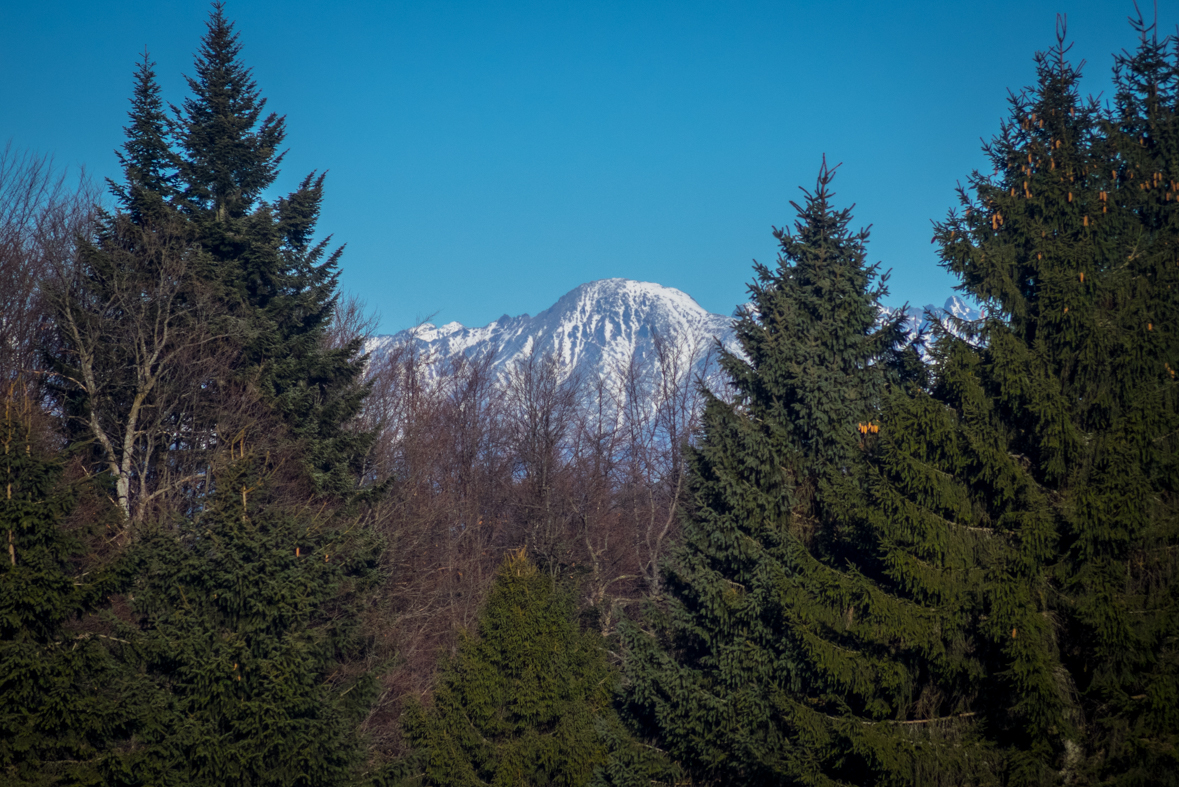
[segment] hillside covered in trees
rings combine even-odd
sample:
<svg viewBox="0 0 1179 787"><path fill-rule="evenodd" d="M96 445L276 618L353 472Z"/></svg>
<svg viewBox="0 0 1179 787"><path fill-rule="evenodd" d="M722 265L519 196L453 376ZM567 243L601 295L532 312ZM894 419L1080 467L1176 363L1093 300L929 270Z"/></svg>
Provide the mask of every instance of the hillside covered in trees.
<svg viewBox="0 0 1179 787"><path fill-rule="evenodd" d="M342 252L317 228L326 177L311 171L290 194L274 196L286 128L253 80L231 21L216 4L201 40L186 98L169 109L148 54L134 73L119 179L98 187L62 180L43 159L8 148L0 156L0 461L5 487L0 510L0 776L3 785L1146 785L1179 781L1179 115L1179 40L1138 22L1136 48L1117 58L1110 104L1084 99L1064 31L1036 59L1037 83L1011 96L1009 115L984 150L994 171L971 174L932 238L962 294L983 308L978 321L945 315L914 341L900 312L882 309L886 278L835 189L837 167L823 162L791 225L778 230L779 260L755 266L731 349L660 343L613 374L568 376L559 358L534 349L503 365L490 356L437 356L410 342L363 354L374 323L337 285ZM721 376L705 386L694 371L714 363Z"/></svg>

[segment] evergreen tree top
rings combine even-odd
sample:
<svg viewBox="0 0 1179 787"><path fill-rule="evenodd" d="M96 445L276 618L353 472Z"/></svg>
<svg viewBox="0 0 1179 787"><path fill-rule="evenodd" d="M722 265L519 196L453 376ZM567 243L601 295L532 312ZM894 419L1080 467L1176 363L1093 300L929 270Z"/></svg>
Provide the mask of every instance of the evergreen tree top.
<svg viewBox="0 0 1179 787"><path fill-rule="evenodd" d="M1130 18L1131 25L1139 33L1139 45L1133 53L1126 51L1115 55L1114 73L1116 110L1123 123L1129 123L1152 143L1157 142L1161 135L1152 124L1165 119L1173 126L1176 110L1179 106L1179 74L1174 57L1168 57L1168 48L1179 52L1179 36L1158 36L1157 21L1148 24L1140 11L1138 16Z"/></svg>
<svg viewBox="0 0 1179 787"><path fill-rule="evenodd" d="M848 458L855 438L856 423L866 421L879 402L883 384L902 340L903 309L881 322L880 298L887 294L886 274L879 274L879 264L868 264L865 246L869 229L850 230L851 208L835 209L831 187L837 167L829 167L824 157L813 192L803 189L804 203L790 202L799 215L792 231L785 228L773 231L781 246L776 270L754 263L755 280L749 287L751 305L735 324L736 333L747 360L725 353L721 361L739 395L755 416L777 424L808 460Z"/></svg>
<svg viewBox="0 0 1179 787"><path fill-rule="evenodd" d="M192 211L211 211L218 220L243 216L252 208L263 191L275 180L283 154L277 151L285 136L285 118L273 113L261 118L266 102L261 96L248 68L239 61L241 46L238 35L224 15L224 4L219 2L214 5L195 65L195 77L186 78L193 95L184 101L183 110L173 108L181 129L179 142L185 154L181 169L186 187L184 198Z"/></svg>
<svg viewBox="0 0 1179 787"><path fill-rule="evenodd" d="M943 265L961 278L960 288L985 305L988 314L1027 341L1035 338L1046 308L1055 309L1063 279L1075 279L1083 269L1092 274L1099 252L1092 239L1111 176L1094 147L1100 111L1095 102L1082 100L1078 89L1084 63L1075 66L1067 60L1066 26L1062 17L1058 22L1056 46L1035 54L1037 84L1010 96L1011 115L1001 123L999 134L983 147L994 168L990 177L974 171L970 179L971 199L964 188L958 192L964 215L953 214L936 228L942 244Z"/></svg>
<svg viewBox="0 0 1179 787"><path fill-rule="evenodd" d="M707 780L731 784L851 783L877 765L869 762L892 736L883 720L905 712L921 676L910 670L911 649L928 652L940 647L933 612L882 591L862 571L875 568L856 540L859 502L871 491L870 452L877 441L887 390L896 377L901 315L887 315L879 304L885 280L866 256L867 230L850 230L851 209L836 209L831 186L836 168L823 163L814 190L805 190L793 228L774 231L781 247L776 270L756 265L750 306L735 325L744 354L721 355L738 400L707 399L700 442L689 449L693 505L683 524L683 541L666 567L666 624L656 637L627 629L630 713L652 726L662 746ZM905 755L877 769L900 771L908 761Z"/></svg>
<svg viewBox="0 0 1179 787"><path fill-rule="evenodd" d="M872 288L879 266L867 264L865 245L869 237L869 227L854 231L848 229L854 205L840 210L833 207L834 194L831 187L838 165L829 168L824 157L814 192L803 189L805 204L789 203L799 214L792 232L785 228L775 230L774 235L781 243L780 276L776 282L778 290L794 295L793 302L815 321L824 320L851 321L847 326L849 333L862 333L870 328L877 316L875 301L888 293L884 284L887 274L880 276L878 286ZM796 287L790 290L782 286L785 278L792 279Z"/></svg>
<svg viewBox="0 0 1179 787"><path fill-rule="evenodd" d="M123 128L126 138L121 151L115 151L124 172L125 183L116 183L108 179L110 189L122 207L139 223L163 201L171 199L176 193L176 158L170 147L170 130L154 68L155 64L146 49L135 71L131 111L127 114L131 123Z"/></svg>

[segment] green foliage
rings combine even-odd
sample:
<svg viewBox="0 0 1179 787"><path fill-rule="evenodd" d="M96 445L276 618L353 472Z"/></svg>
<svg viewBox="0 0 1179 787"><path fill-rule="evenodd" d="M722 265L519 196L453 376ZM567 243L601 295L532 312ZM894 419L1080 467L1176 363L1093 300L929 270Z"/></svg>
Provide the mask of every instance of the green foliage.
<svg viewBox="0 0 1179 787"><path fill-rule="evenodd" d="M694 513L684 524L685 542L666 574L670 608L657 638L629 630L629 712L656 732L672 754L704 778L747 784L933 781L964 762L960 729L946 733L936 724L906 724L924 684L931 680L922 660L945 651L937 611L878 583L886 575L873 534L861 523L861 507L874 478L866 455L876 438L888 388L912 376L895 317L878 324L883 287L875 285L876 267L865 264L865 232L848 232L849 212L830 207L832 171L824 167L792 233L779 232L782 250L777 272L758 265L750 310L736 325L745 356L724 355L722 362L738 395L732 404L710 397L699 447L692 454ZM927 768L914 748L939 749L945 764Z"/></svg>
<svg viewBox="0 0 1179 787"><path fill-rule="evenodd" d="M558 785L615 784L645 783L672 774L666 762L643 751L622 726L611 704L617 677L606 661L603 644L595 634L578 630L572 598L519 553L503 563L479 620L477 633L465 636L454 659L445 664L429 710L411 701L404 721L407 740L415 749L408 783L427 785Z"/></svg>
<svg viewBox="0 0 1179 787"><path fill-rule="evenodd" d="M282 156L278 150L285 135L285 120L273 113L262 119L265 104L249 71L239 60L241 45L231 23L224 17L224 5L216 2L195 63L195 77L186 78L192 96L185 100L178 123L177 136L183 155L179 162L184 204L193 213L211 213L219 219L237 219L245 217L255 206L263 191L275 181Z"/></svg>
<svg viewBox="0 0 1179 787"><path fill-rule="evenodd" d="M123 151L124 181L112 185L119 210L101 213L53 292L58 337L52 349L58 398L72 446L109 485L125 527L117 530L130 586L124 620L74 637L63 622L106 599L81 595L88 584L72 576L51 484L37 465L12 465L24 509L8 508L17 550L29 558L5 568L4 604L12 622L0 652L5 667L2 765L13 778L140 784L337 785L357 779L361 753L357 728L374 696L358 598L376 579L377 542L348 507L372 435L350 428L365 395L359 342L333 341L327 331L335 309L338 254L314 238L323 192L323 176L310 175L286 198L262 201L278 172L284 121L261 113L265 102L239 59L240 45L219 4L214 6L184 108L168 119L147 54L138 69ZM245 455L245 438L264 444L255 457Z"/></svg>
<svg viewBox="0 0 1179 787"><path fill-rule="evenodd" d="M361 339L353 339L336 347L328 346L327 330L336 307L337 267L343 249L328 251L328 238L315 243L313 236L322 201L324 176L311 174L302 181L298 190L276 202L275 223L280 261L273 293L251 292L250 297L261 305L243 360L255 370L253 379L305 449L303 462L315 487L324 493L345 494L359 486L363 460L374 437L350 426L369 390L362 382L363 366Z"/></svg>
<svg viewBox="0 0 1179 787"><path fill-rule="evenodd" d="M1052 515L1047 497L1027 476L1023 459L1004 450L1005 432L984 389L974 380L980 362L974 349L960 340L945 338L939 346L938 380L931 394L921 390L898 391L889 400L879 441L874 447L874 479L865 505L863 528L873 546L862 565L880 591L910 607L929 627L923 642L904 635L902 644L879 639L875 647L901 652L910 681L896 700L896 718L929 730L928 756L915 759L903 783L923 783L922 773L938 772L941 783L955 783L977 771L1019 782L1009 771L1025 749L1052 750L1050 734L1066 728L1065 699L1055 673L1057 647L1043 600L1042 566L1051 537ZM856 638L865 643L873 638L861 631ZM1027 736L1029 722L1040 736ZM887 744L896 752L900 741Z"/></svg>
<svg viewBox="0 0 1179 787"><path fill-rule="evenodd" d="M324 176L312 173L289 195L267 203L261 195L277 178L284 127L282 117L261 115L265 102L239 57L241 46L219 3L214 7L189 86L193 94L171 120L165 116L152 64L145 54L136 76L126 142L118 155L125 171L123 182L111 185L122 210L99 215L94 237L82 247L77 263L60 284L55 303L61 341L53 348L64 410L82 435L94 441L98 467L115 474L120 504L134 523L148 515L143 500L159 500L184 479L201 477L199 454L217 446L214 430L206 420L227 409L243 410L251 397L261 397L275 426L302 445L303 467L317 492L338 498L355 492L373 435L351 427L366 394L360 339L333 342L327 331L334 315L340 253L314 237L323 195Z"/></svg>
<svg viewBox="0 0 1179 787"><path fill-rule="evenodd" d="M82 542L63 527L76 495L61 479L62 466L31 443L28 426L17 404L8 398L0 425L0 535L6 548L0 562L0 780L9 785L101 785L123 768L117 743L129 736L130 722L119 701L126 699L127 677L110 651L120 643L96 630L78 631L77 619L96 608L112 587L109 572L80 569Z"/></svg>
<svg viewBox="0 0 1179 787"><path fill-rule="evenodd" d="M175 157L169 145L169 124L154 70L154 65L146 52L136 73L129 127L124 128L126 139L122 151L117 154L125 176L125 183L107 182L123 209L138 223L144 223L151 215L157 215L163 203L175 195Z"/></svg>
<svg viewBox="0 0 1179 787"><path fill-rule="evenodd" d="M361 751L355 729L373 697L374 683L359 661L366 650L359 632L359 594L376 579L377 550L374 541L338 514L304 508L283 499L275 468L248 456L222 471L207 509L177 526L162 525L141 540L134 551L139 567L134 587L135 640L141 666L158 691L153 707L143 709L141 739L146 755L135 777L143 783L165 785L335 785L355 778Z"/></svg>
<svg viewBox="0 0 1179 787"><path fill-rule="evenodd" d="M806 358L858 346L854 340L824 348L826 330L798 319L754 288L755 317L742 319L738 332L749 360L724 359L739 396L734 406L710 401L702 441L694 459L696 512L685 527L686 545L669 572L670 603L658 638L629 632L631 711L702 775L740 783L1077 783L1154 783L1174 776L1179 748L1178 511L1179 403L1176 375L1179 189L1179 48L1140 22L1141 46L1118 60L1116 106L1108 113L1081 101L1064 43L1037 57L1038 85L1012 98L1012 115L986 150L996 167L992 177L975 174L961 196L963 209L936 227L944 261L986 311L985 321L939 331L932 381L923 383L919 369L866 354L831 378L807 373ZM828 425L869 418L880 425L856 443ZM854 315L846 293L830 305ZM849 392L842 403L822 398L831 389ZM803 268L802 246L782 244ZM805 293L807 276L781 280ZM883 370L898 369L889 388Z"/></svg>
<svg viewBox="0 0 1179 787"><path fill-rule="evenodd" d="M313 237L323 195L324 175L309 174L294 192L271 205L260 198L277 177L285 128L285 119L272 113L262 118L265 102L240 57L241 45L220 4L215 4L189 86L191 93L176 121L179 193L173 204L189 218L201 248L211 259L217 282L224 288L224 311L236 321L243 377L263 393L280 418L304 445L304 465L319 491L339 495L357 487L362 460L373 436L347 429L346 425L358 412L365 393L359 339L331 349L325 335L335 309L340 249L328 253L328 238L315 243Z"/></svg>
<svg viewBox="0 0 1179 787"><path fill-rule="evenodd" d="M1118 58L1116 106L1107 114L1077 96L1078 70L1067 63L1062 35L1056 48L1038 57L1039 85L1012 101L1012 115L988 150L996 174L971 178L971 195L963 194L964 216L954 214L938 228L946 266L960 275L965 289L988 307L978 364L955 385L993 413L996 464L1020 463L997 498L980 500L1007 529L1021 559L1010 567L1017 581L995 591L991 604L1015 607L1013 592L1034 601L1037 649L1015 644L1014 624L1003 649L1009 661L1008 736L1015 751L1015 778L1029 782L1049 780L1055 771L1104 783L1143 783L1174 773L1179 749L1176 552L1179 547L1179 511L1176 507L1179 402L1172 362L1179 350L1176 181L1179 177L1179 138L1176 120L1179 74L1174 39L1159 40L1141 21L1138 52ZM991 634L994 645L1007 629L1006 622Z"/></svg>

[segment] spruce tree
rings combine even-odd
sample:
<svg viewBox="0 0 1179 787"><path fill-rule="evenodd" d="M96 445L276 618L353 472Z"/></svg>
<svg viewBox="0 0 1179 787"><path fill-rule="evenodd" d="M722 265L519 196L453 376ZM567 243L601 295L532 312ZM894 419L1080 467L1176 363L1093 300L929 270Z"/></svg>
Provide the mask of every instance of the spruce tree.
<svg viewBox="0 0 1179 787"><path fill-rule="evenodd" d="M993 644L1004 638L1013 693L1004 727L1017 753L1013 772L1028 782L1051 778L1054 771L1106 783L1142 783L1174 772L1179 731L1175 553L1179 533L1175 494L1179 410L1171 361L1175 356L1179 274L1176 252L1176 56L1173 39L1158 40L1140 20L1141 43L1136 53L1118 58L1116 102L1108 115L1077 96L1079 70L1068 64L1062 29L1055 49L1037 58L1039 81L1034 89L1012 101L1012 116L987 150L996 168L993 177L973 177L963 216L953 215L938 228L947 267L961 276L964 289L986 305L988 314L976 368L960 383L979 392L977 400L995 413L998 452L1020 459L1035 508L1014 496L994 501L994 512L1020 544L1019 582L991 594L992 605L1003 605L1020 585L1032 591L1042 632L1054 645L1033 671L1020 655L1025 629L991 631Z"/></svg>
<svg viewBox="0 0 1179 787"><path fill-rule="evenodd" d="M78 437L87 436L94 447L95 470L111 474L126 520L136 527L153 511L209 493L207 467L220 445L215 424L222 411L249 408L256 396L280 419L268 421L302 444L302 464L319 494L349 495L361 484L360 469L373 436L350 426L366 394L359 340L334 349L327 346L327 329L334 314L340 252L314 236L323 194L323 176L309 175L292 194L268 203L261 196L276 178L284 129L282 118L261 115L265 104L240 58L240 44L220 5L215 5L190 84L193 94L171 120L165 116L153 66L147 55L137 68L126 142L118 155L124 170L122 182L110 184L121 210L99 214L94 236L83 243L75 264L54 292L59 337L54 348L59 400Z"/></svg>
<svg viewBox="0 0 1179 787"><path fill-rule="evenodd" d="M0 564L0 780L9 785L101 785L117 779L129 763L125 749L134 728L132 715L125 707L133 682L116 655L125 646L104 624L81 629L79 619L103 607L106 595L117 587L116 574L95 560L87 560L80 534L65 527L76 499L76 490L62 480L62 461L49 455L31 438L31 404L6 397L0 406L0 528L5 547Z"/></svg>
<svg viewBox="0 0 1179 787"><path fill-rule="evenodd" d="M241 45L231 23L224 17L224 3L215 3L195 63L195 76L186 79L192 96L183 103L183 112L175 110L178 139L183 155L179 163L183 205L195 215L207 214L217 221L226 222L244 218L257 206L262 194L276 179L283 154L278 150L285 136L285 119L273 113L262 117L266 101L260 94L249 70L239 60Z"/></svg>
<svg viewBox="0 0 1179 787"><path fill-rule="evenodd" d="M166 785L343 785L358 779L362 756L357 728L373 698L374 683L363 663L366 645L360 632L360 598L376 579L377 543L337 512L298 504L281 454L251 449L242 437L237 460L219 470L215 492L205 509L188 521L160 524L140 541L133 551L138 569L133 586L136 664L158 689L156 704L146 710L139 740L145 754L133 775L139 783Z"/></svg>
<svg viewBox="0 0 1179 787"><path fill-rule="evenodd" d="M592 632L579 630L572 598L548 573L539 570L521 553L511 556L500 568L475 630L461 639L456 656L445 663L429 709L411 702L405 717L406 738L415 751L403 766L407 783L426 785L537 785L650 784L675 775L665 760L640 747L623 727L612 705L617 676L605 658L604 643Z"/></svg>
<svg viewBox="0 0 1179 787"><path fill-rule="evenodd" d="M693 512L684 523L684 543L667 570L667 614L653 636L629 630L628 711L697 775L730 783L779 784L903 779L917 769L909 737L896 744L920 679L919 666L925 655L944 649L937 614L881 589L868 574L879 566L856 564L864 543L861 506L874 478L867 457L889 390L911 376L912 366L901 346L899 315L881 317L882 282L865 258L866 231L849 231L850 212L831 205L833 171L823 166L814 192L808 194L794 232L778 231L782 250L777 271L757 265L750 307L735 326L744 354L723 353L721 361L738 396L732 403L709 396L699 446L690 452Z"/></svg>
<svg viewBox="0 0 1179 787"><path fill-rule="evenodd" d="M274 113L262 117L266 102L240 57L241 44L220 3L215 3L195 65L195 76L187 80L192 94L175 113L178 178L177 207L189 217L203 251L209 255L224 293L226 313L235 320L241 339L242 377L265 394L270 404L305 447L305 467L320 491L338 495L358 486L360 465L372 437L345 427L358 411L365 392L359 341L334 350L325 346L326 332L335 309L340 249L328 252L329 239L313 240L323 194L323 175L308 174L293 193L270 204L262 196L278 176L286 120Z"/></svg>
<svg viewBox="0 0 1179 787"><path fill-rule="evenodd" d="M1140 47L1117 60L1115 107L1108 113L1078 97L1079 71L1067 62L1063 28L1055 48L1037 56L1038 85L1012 97L1012 115L986 150L995 167L993 176L973 175L958 212L935 228L944 262L985 310L985 321L939 332L931 388L895 384L884 394L878 423L863 437L864 463L840 465L838 482L863 502L829 505L819 484L815 537L793 516L764 527L780 496L749 493L794 468L749 433L786 431L758 409L739 373L737 408L711 407L695 464L698 514L689 522L661 641L632 633L631 708L700 773L745 783L1056 783L1147 783L1167 780L1175 773L1176 703L1176 437L1179 432L1175 371L1176 268L1176 44L1139 23ZM716 570L721 555L746 571Z"/></svg>
<svg viewBox="0 0 1179 787"><path fill-rule="evenodd" d="M146 51L136 72L129 116L130 125L123 128L126 139L122 151L116 152L124 174L124 182L107 181L119 204L137 224L145 223L149 217L158 214L163 204L175 197L176 167L177 161L170 145L170 125L154 69L154 64Z"/></svg>
<svg viewBox="0 0 1179 787"><path fill-rule="evenodd" d="M124 181L115 188L121 209L103 215L57 298L61 343L56 349L63 410L92 444L133 537L125 540L132 581L123 660L143 676L142 693L127 708L135 723L136 758L113 783L186 784L342 784L355 778L360 756L357 728L371 694L358 598L374 580L378 549L344 498L358 485L357 463L371 437L348 427L364 396L358 345L328 350L325 330L334 310L337 256L314 238L323 178L309 176L293 194L272 204L261 199L276 173L282 121L260 119L261 101L238 56L236 37L216 5L186 111L163 126L150 62L140 66L123 155Z"/></svg>

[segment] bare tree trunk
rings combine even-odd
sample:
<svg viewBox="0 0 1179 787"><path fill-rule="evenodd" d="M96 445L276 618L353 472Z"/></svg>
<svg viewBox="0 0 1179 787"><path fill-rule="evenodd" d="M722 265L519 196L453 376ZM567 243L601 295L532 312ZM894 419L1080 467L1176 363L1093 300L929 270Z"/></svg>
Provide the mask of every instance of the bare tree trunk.
<svg viewBox="0 0 1179 787"><path fill-rule="evenodd" d="M205 483L208 455L217 449L220 439L215 421L232 408L225 399L232 360L225 327L217 331L218 318L209 305L212 297L196 271L196 250L188 245L179 229L166 223L138 226L122 215L106 216L98 243L80 242L70 257L58 263L48 288L56 319L60 407L97 446L98 464L114 478L115 496L130 538L151 510L164 506L183 511L179 498L191 495Z"/></svg>

